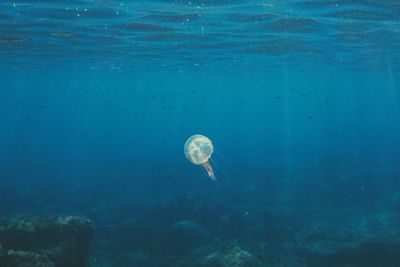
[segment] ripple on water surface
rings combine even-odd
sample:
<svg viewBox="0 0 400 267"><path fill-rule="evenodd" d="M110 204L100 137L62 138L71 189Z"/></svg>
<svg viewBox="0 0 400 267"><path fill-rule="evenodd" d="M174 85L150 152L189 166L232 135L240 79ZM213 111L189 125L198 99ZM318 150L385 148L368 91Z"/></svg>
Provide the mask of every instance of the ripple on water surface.
<svg viewBox="0 0 400 267"><path fill-rule="evenodd" d="M400 62L399 44L400 40L400 32L397 27L400 22L400 0L329 0L303 1L297 0L281 1L273 0L267 3L260 0L245 1L237 0L193 0L189 1L171 0L131 1L127 2L75 0L17 0L12 3L0 3L0 58L8 57L12 54L24 54L26 58L41 54L63 57L67 55L77 57L88 55L109 61L113 57L145 59L149 58L162 60L175 58L177 62L186 61L195 62L203 57L240 60L240 57L253 57L289 55L302 60L312 54L314 58L333 60L340 57L343 65L343 58L359 59L378 54L391 55L392 62ZM378 62L382 58L370 58ZM345 57L337 56L342 54L345 50Z"/></svg>

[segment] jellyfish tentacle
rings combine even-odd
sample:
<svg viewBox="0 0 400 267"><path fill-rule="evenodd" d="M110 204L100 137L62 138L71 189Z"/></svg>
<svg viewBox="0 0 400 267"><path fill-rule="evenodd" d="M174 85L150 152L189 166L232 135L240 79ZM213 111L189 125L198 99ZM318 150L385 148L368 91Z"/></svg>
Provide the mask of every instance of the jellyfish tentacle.
<svg viewBox="0 0 400 267"><path fill-rule="evenodd" d="M209 176L211 179L211 180L216 182L217 180L214 174L215 173L210 173Z"/></svg>
<svg viewBox="0 0 400 267"><path fill-rule="evenodd" d="M208 176L212 179L210 180L216 181L216 177L215 177L213 169L209 161L208 161L204 163L203 166L207 172Z"/></svg>

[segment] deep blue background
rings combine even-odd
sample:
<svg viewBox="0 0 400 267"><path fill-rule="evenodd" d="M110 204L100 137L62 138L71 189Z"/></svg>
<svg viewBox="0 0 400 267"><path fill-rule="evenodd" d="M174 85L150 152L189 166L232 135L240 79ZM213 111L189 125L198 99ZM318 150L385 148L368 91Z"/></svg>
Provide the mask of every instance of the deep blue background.
<svg viewBox="0 0 400 267"><path fill-rule="evenodd" d="M190 135L200 133L208 136L214 142L215 153L212 157L221 185L236 193L253 185L263 189L262 194L293 199L293 209L297 205L322 202L330 205L367 204L399 187L400 161L398 154L400 144L399 76L389 70L371 71L350 71L337 66L322 68L306 65L301 69L282 64L281 69L258 66L231 68L221 65L206 68L194 67L178 70L161 71L147 69L142 71L91 69L85 65L60 65L38 65L34 72L21 69L1 72L2 87L0 94L0 118L1 213L44 210L85 212L111 202L120 205L137 205L152 204L168 196L181 192L218 190L209 180L202 168L191 164L184 156L183 144Z"/></svg>

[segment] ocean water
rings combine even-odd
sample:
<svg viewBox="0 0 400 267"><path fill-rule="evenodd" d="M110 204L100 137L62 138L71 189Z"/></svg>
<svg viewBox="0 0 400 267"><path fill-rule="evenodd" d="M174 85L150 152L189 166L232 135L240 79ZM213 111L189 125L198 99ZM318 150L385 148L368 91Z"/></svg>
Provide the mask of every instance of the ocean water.
<svg viewBox="0 0 400 267"><path fill-rule="evenodd" d="M95 267L197 266L201 267L280 266L318 266L385 267L400 266L400 53L400 3L395 0L260 1L222 0L165 1L61 0L5 0L0 3L0 217L7 218L20 214L50 215L69 214L85 216L93 221L94 229L89 265ZM211 162L217 181L212 181L202 167L194 165L185 158L183 145L192 134L203 134L210 138L214 146Z"/></svg>

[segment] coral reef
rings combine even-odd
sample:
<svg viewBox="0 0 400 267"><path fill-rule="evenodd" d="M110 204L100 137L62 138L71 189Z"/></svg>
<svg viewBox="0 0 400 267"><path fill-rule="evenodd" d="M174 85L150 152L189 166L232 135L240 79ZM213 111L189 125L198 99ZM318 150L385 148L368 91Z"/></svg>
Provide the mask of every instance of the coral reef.
<svg viewBox="0 0 400 267"><path fill-rule="evenodd" d="M41 217L37 216L20 216L13 218L0 220L0 266L5 267L80 267L87 266L87 262L89 254L89 249L93 231L92 222L84 217L74 216Z"/></svg>

